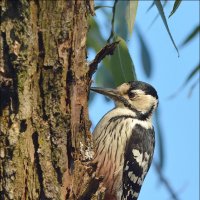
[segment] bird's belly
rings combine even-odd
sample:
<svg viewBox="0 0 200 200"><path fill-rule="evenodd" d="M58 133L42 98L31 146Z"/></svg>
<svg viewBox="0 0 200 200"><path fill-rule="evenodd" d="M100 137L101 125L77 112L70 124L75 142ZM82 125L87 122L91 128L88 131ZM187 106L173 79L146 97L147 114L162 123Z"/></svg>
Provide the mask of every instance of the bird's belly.
<svg viewBox="0 0 200 200"><path fill-rule="evenodd" d="M108 194L116 194L116 193L121 191L122 187L121 185L123 172L124 160L124 156L125 146L127 141L131 134L132 130L134 126L134 122L132 118L128 119L130 118L124 120L120 119L114 123L107 122L107 124L103 126L104 128L101 130L97 130L102 134L98 135L95 135L95 139L96 155L94 161L98 163L97 166L97 175L99 176L104 176L103 183L106 188ZM99 127L102 127L101 124Z"/></svg>
<svg viewBox="0 0 200 200"><path fill-rule="evenodd" d="M134 127L138 124L146 128L150 127L150 123L137 120L132 117L124 117L116 118L103 118L97 126L94 132L94 141L96 150L96 154L94 160L95 163L97 163L97 168L96 172L99 177L101 176L104 177L103 184L107 191L106 194L108 195L115 196L116 200L121 199L123 186L122 185L124 163L125 149L129 140L129 143L133 133Z"/></svg>

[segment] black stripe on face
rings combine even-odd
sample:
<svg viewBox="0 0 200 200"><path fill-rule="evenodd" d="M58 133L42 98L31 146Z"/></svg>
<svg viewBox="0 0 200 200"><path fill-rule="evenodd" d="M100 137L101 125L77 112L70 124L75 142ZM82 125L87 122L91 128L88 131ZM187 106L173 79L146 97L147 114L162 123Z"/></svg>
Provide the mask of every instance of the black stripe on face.
<svg viewBox="0 0 200 200"><path fill-rule="evenodd" d="M148 117L152 114L154 107L153 105L148 112L144 113L141 112L136 109L129 103L127 99L126 99L121 96L119 96L118 99L118 101L124 104L124 106L133 111L136 115L136 117L134 118L144 121L148 118L150 118Z"/></svg>

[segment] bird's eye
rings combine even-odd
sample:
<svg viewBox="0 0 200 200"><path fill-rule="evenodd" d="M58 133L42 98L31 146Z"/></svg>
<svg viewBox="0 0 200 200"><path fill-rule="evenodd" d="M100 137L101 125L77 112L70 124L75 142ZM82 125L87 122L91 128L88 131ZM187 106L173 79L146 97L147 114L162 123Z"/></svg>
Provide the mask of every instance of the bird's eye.
<svg viewBox="0 0 200 200"><path fill-rule="evenodd" d="M129 91L128 94L129 98L132 99L136 96L135 92L133 91Z"/></svg>

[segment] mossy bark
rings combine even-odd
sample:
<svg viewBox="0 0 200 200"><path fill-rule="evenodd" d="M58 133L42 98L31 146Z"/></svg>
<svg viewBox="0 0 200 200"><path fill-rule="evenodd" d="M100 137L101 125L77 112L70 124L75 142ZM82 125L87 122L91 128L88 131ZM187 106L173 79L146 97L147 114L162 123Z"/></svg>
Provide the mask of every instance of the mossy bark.
<svg viewBox="0 0 200 200"><path fill-rule="evenodd" d="M89 130L90 126L87 107L88 93L90 83L89 70L86 60L86 36L88 28L87 17L93 10L91 1L75 0L71 1L65 0L54 1L48 0L1 0L0 4L1 14L0 53L0 199L29 199L33 200L40 199L96 199L99 184L98 179L91 179L93 169L87 165L88 154L92 156L92 142ZM89 188L92 182L93 187Z"/></svg>

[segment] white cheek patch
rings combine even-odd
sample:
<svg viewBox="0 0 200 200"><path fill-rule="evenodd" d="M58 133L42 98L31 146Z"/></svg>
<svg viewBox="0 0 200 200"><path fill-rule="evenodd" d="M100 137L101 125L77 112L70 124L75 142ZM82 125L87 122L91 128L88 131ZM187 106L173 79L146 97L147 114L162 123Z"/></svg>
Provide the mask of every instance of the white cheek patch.
<svg viewBox="0 0 200 200"><path fill-rule="evenodd" d="M123 84L118 87L117 88L118 91L122 94L124 94L129 90L130 86L128 83L125 83Z"/></svg>
<svg viewBox="0 0 200 200"><path fill-rule="evenodd" d="M145 95L145 92L141 90L132 90L131 92L135 93L139 95Z"/></svg>

